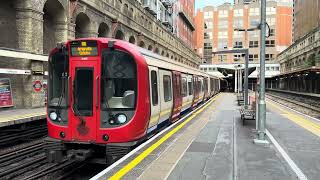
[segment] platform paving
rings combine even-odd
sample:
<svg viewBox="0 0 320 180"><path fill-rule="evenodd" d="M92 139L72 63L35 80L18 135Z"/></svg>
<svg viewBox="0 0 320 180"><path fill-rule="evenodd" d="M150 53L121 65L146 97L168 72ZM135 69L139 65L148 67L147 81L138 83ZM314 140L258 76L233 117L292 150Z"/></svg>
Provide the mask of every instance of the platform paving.
<svg viewBox="0 0 320 180"><path fill-rule="evenodd" d="M0 127L8 126L16 124L20 124L36 120L43 119L46 117L46 110L43 106L43 108L24 109L16 109L4 110L0 111Z"/></svg>
<svg viewBox="0 0 320 180"><path fill-rule="evenodd" d="M216 118L211 119L205 127L192 143L174 168L169 174L168 179L215 179L219 180L234 179L252 180L289 179L296 179L293 172L272 144L265 146L257 145L253 144L255 124L253 121L247 121L247 126L242 126L239 115L238 108L235 103L235 96L232 94L224 94L223 101L218 108Z"/></svg>
<svg viewBox="0 0 320 180"><path fill-rule="evenodd" d="M245 126L242 125L235 95L230 93L222 93L216 100L201 113L197 116L184 128L183 128L162 144L149 155L122 177L122 179L156 180L165 179L174 180L203 179L226 180L230 179L241 180L285 180L298 179L297 175L274 144L268 139L271 144L265 145L257 145L252 142L256 135L255 128L255 121L247 121ZM280 106L267 102L267 128L270 133L293 161L309 180L315 180L319 179L320 171L320 126L318 121L295 113L289 110L284 110ZM137 152L131 157L107 173L100 176L96 179L106 179L116 173L130 162L141 153L145 151L147 147Z"/></svg>

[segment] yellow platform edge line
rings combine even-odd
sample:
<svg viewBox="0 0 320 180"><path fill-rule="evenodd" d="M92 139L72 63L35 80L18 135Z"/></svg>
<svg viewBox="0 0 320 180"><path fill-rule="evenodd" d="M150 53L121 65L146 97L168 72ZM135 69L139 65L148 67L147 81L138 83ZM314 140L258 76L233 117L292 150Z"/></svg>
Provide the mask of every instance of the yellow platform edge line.
<svg viewBox="0 0 320 180"><path fill-rule="evenodd" d="M284 114L280 114L290 120L296 124L300 126L314 134L318 136L320 136L320 125L317 124L303 117L303 115L297 114L293 113L295 112L290 112L290 111L285 109L285 108L278 105L273 102L269 101L267 101L268 103L277 109L283 112L284 112Z"/></svg>
<svg viewBox="0 0 320 180"><path fill-rule="evenodd" d="M221 95L219 93L219 95L215 97L211 100L204 106L200 109L195 112L183 122L179 125L173 129L151 146L139 155L116 173L108 179L111 180L116 180L120 179L125 175L132 169L136 166L144 159L153 151L169 138L184 126L195 117L210 105Z"/></svg>

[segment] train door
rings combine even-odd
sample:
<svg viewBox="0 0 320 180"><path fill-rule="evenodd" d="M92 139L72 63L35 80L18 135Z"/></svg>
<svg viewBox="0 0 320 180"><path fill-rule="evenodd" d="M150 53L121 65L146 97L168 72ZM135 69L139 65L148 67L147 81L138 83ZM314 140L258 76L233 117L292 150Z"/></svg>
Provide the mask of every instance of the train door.
<svg viewBox="0 0 320 180"><path fill-rule="evenodd" d="M149 66L149 73L150 91L151 100L150 107L151 112L149 121L148 132L149 132L155 129L157 126L159 120L160 112L160 106L159 87L159 77L158 68Z"/></svg>
<svg viewBox="0 0 320 180"><path fill-rule="evenodd" d="M172 72L173 86L173 106L171 120L173 122L177 119L180 114L180 112L182 107L182 103L181 86L181 73L176 71L174 71Z"/></svg>
<svg viewBox="0 0 320 180"><path fill-rule="evenodd" d="M98 92L99 76L98 69L98 59L91 59L86 61L82 60L72 60L70 68L71 68L72 92L72 100L71 109L72 109L70 126L73 140L84 141L88 141L96 139L96 134L98 115L97 110L99 105Z"/></svg>
<svg viewBox="0 0 320 180"><path fill-rule="evenodd" d="M193 90L194 88L193 94L194 92L193 96L192 107L195 107L196 106L199 99L199 84L198 77L194 75L193 78Z"/></svg>
<svg viewBox="0 0 320 180"><path fill-rule="evenodd" d="M159 70L159 76L160 94L160 114L159 123L161 123L167 120L171 117L173 104L173 96L172 77L172 73L169 71L163 70Z"/></svg>
<svg viewBox="0 0 320 180"><path fill-rule="evenodd" d="M209 93L208 88L208 78L206 77L204 77L204 100L207 100L209 98L209 94L208 91Z"/></svg>

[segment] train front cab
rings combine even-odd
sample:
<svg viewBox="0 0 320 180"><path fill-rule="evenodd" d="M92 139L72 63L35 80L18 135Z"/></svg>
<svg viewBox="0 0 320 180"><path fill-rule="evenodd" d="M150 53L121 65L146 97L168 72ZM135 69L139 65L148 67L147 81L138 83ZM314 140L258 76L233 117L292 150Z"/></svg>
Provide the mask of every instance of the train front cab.
<svg viewBox="0 0 320 180"><path fill-rule="evenodd" d="M73 41L62 48L56 49L50 54L49 65L48 113L48 145L47 150L51 151L54 157L57 149L58 154L74 152L61 152L64 150L74 151L76 155L79 151L91 154L87 150L95 146L105 155L121 156L127 152L112 147L120 147L129 148L134 145L137 141L145 136L147 127L147 123L150 112L149 105L149 98L148 68L142 57L135 53L127 43L119 41L108 43L108 39L104 39L104 41L84 40ZM136 111L136 109L144 109L143 113ZM84 57L79 53L87 53ZM140 81L136 80L140 76ZM86 51L90 48L90 52Z"/></svg>

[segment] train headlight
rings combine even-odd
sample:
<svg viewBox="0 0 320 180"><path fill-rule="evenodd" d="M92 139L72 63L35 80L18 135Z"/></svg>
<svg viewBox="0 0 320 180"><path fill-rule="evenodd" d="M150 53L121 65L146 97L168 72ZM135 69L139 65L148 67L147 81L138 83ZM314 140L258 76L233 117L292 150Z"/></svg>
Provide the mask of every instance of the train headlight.
<svg viewBox="0 0 320 180"><path fill-rule="evenodd" d="M57 121L58 116L56 112L50 112L49 116L51 120L55 121L56 119Z"/></svg>
<svg viewBox="0 0 320 180"><path fill-rule="evenodd" d="M127 121L127 117L123 114L118 114L116 118L117 118L118 123L122 124L126 122Z"/></svg>

